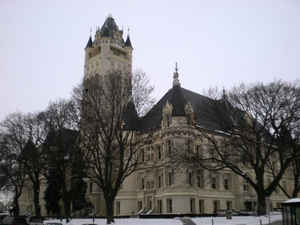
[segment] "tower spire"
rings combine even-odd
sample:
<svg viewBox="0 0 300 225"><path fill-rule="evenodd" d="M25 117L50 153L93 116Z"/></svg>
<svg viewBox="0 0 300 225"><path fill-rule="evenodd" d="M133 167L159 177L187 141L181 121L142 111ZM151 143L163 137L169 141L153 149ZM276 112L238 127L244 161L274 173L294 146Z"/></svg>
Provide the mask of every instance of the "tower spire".
<svg viewBox="0 0 300 225"><path fill-rule="evenodd" d="M128 27L128 31L127 36L125 43L125 46L130 48L133 49L130 39L129 31L130 32L129 28Z"/></svg>
<svg viewBox="0 0 300 225"><path fill-rule="evenodd" d="M173 74L173 87L179 86L180 88L179 76L178 69L178 65L176 61L175 66L175 72Z"/></svg>

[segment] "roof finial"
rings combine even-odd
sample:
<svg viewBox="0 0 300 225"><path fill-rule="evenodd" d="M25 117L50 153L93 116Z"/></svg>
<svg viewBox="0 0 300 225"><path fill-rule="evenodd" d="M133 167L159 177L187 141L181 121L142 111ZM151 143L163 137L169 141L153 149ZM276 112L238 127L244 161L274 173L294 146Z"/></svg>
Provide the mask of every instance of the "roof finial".
<svg viewBox="0 0 300 225"><path fill-rule="evenodd" d="M225 99L227 98L226 91L224 87L223 86L222 93L222 98Z"/></svg>
<svg viewBox="0 0 300 225"><path fill-rule="evenodd" d="M107 17L108 18L112 18L112 14L110 12Z"/></svg>
<svg viewBox="0 0 300 225"><path fill-rule="evenodd" d="M176 61L175 66L175 71L173 75L173 87L178 86L180 86L179 77L178 69L178 65Z"/></svg>
<svg viewBox="0 0 300 225"><path fill-rule="evenodd" d="M90 38L92 35L92 27L90 27Z"/></svg>

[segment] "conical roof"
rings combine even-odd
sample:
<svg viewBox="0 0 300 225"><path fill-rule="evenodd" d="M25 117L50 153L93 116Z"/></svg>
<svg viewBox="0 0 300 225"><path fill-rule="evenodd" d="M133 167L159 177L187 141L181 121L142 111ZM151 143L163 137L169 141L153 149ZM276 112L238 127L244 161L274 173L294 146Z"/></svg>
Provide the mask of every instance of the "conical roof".
<svg viewBox="0 0 300 225"><path fill-rule="evenodd" d="M92 39L91 36L90 36L86 46L85 48L89 48L93 47Z"/></svg>
<svg viewBox="0 0 300 225"><path fill-rule="evenodd" d="M132 46L129 35L128 34L125 44L126 47L132 48Z"/></svg>
<svg viewBox="0 0 300 225"><path fill-rule="evenodd" d="M100 30L100 35L103 37L113 37L113 33L119 30L119 29L114 19L110 16L105 20L105 21Z"/></svg>

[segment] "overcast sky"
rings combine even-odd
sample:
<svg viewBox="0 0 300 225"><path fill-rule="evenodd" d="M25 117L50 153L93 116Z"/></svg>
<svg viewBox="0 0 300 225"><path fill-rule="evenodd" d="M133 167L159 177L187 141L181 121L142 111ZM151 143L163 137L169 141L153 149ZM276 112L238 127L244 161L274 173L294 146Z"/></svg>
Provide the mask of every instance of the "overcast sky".
<svg viewBox="0 0 300 225"><path fill-rule="evenodd" d="M0 121L8 114L16 111L33 112L45 109L50 101L69 97L73 87L83 79L84 49L92 28L93 37L96 27L102 25L108 15L112 14L120 28L123 28L125 36L129 27L133 48L133 69L142 69L149 77L155 88L155 96L157 100L172 86L172 77L175 62L178 62L180 83L183 87L199 93L211 87L229 88L242 82L249 83L258 81L269 82L278 79L293 81L300 78L300 0L197 0L193 1L135 0L68 0L0 0Z"/></svg>

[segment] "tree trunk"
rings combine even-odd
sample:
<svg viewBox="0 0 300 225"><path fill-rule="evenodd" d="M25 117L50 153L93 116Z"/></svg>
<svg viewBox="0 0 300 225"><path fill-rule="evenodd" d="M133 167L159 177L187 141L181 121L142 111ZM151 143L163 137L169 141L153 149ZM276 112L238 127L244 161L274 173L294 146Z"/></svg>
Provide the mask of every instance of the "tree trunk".
<svg viewBox="0 0 300 225"><path fill-rule="evenodd" d="M19 216L20 210L19 206L18 197L15 196L14 198L14 202L13 215L15 216Z"/></svg>
<svg viewBox="0 0 300 225"><path fill-rule="evenodd" d="M258 216L263 215L267 214L266 213L266 197L264 191L258 191L257 194L257 214Z"/></svg>
<svg viewBox="0 0 300 225"><path fill-rule="evenodd" d="M34 184L33 189L34 203L35 211L35 215L37 216L41 216L40 200L39 199L40 185L38 184Z"/></svg>
<svg viewBox="0 0 300 225"><path fill-rule="evenodd" d="M108 198L105 198L106 209L106 213L107 223L108 224L114 223L114 217L113 219L114 209L114 199L113 199L106 197Z"/></svg>
<svg viewBox="0 0 300 225"><path fill-rule="evenodd" d="M67 197L63 198L64 208L64 212L66 217L69 218L71 214L71 202L69 198L68 199L68 195Z"/></svg>

